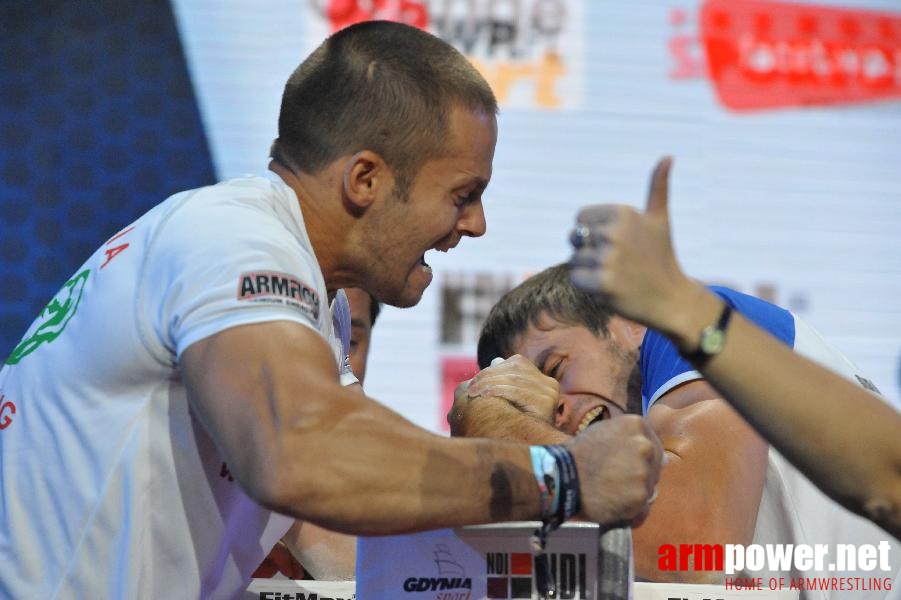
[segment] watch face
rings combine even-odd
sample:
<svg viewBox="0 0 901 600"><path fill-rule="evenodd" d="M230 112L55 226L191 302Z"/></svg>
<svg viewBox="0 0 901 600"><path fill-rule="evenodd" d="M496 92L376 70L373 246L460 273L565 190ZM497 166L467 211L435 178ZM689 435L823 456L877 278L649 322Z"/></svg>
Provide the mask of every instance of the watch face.
<svg viewBox="0 0 901 600"><path fill-rule="evenodd" d="M720 352L724 344L725 335L723 331L718 329L709 329L704 331L700 345L700 350L706 354L716 354Z"/></svg>

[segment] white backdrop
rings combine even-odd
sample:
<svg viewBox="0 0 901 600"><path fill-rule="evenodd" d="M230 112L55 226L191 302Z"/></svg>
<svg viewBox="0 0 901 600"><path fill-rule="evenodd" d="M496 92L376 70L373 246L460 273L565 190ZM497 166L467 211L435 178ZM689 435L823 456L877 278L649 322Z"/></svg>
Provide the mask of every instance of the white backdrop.
<svg viewBox="0 0 901 600"><path fill-rule="evenodd" d="M675 154L671 200L676 248L685 269L697 277L768 297L798 313L855 361L887 397L898 403L901 330L901 2L897 0L773 3L745 0L649 0L615 3L586 0L369 0L358 5L382 7L384 17L426 19L429 30L446 35L461 23L482 24L481 29L462 30L456 41L484 71L502 100L494 177L486 195L487 236L463 242L453 253L428 257L437 275L419 307L405 310L385 309L374 332L367 382L368 392L427 429L442 431L441 363L448 356L475 355L472 325L456 341L442 340L442 287L466 278L515 279L567 258L566 236L579 206L608 200L642 205L649 172L659 155ZM264 171L285 78L331 30L321 8L330 0L174 0L174 5L219 178ZM713 40L732 40L742 55L708 53L701 40L705 32Z"/></svg>

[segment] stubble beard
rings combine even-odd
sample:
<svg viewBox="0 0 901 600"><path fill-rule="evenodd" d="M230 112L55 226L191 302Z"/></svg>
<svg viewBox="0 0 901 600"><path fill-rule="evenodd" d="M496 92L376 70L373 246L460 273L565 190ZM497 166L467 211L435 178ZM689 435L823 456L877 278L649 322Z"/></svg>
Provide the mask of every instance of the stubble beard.
<svg viewBox="0 0 901 600"><path fill-rule="evenodd" d="M371 279L367 290L378 300L383 303L400 308L406 308L414 306L421 300L422 292L412 299L407 292L407 285L412 271L407 271L399 287L393 285L390 280L386 283L385 279L377 276L382 273L391 273L397 265L392 263L389 259L386 263L384 248L377 248L374 243L366 253L366 266L365 271L376 275L375 279ZM397 227L397 219L406 210L405 206L410 203L410 179L403 176L398 176L388 201L389 209L384 211L379 217L370 222L366 230L366 240L379 240L385 232Z"/></svg>
<svg viewBox="0 0 901 600"><path fill-rule="evenodd" d="M626 409L627 413L642 415L643 411L642 393L642 379L638 357L638 353L635 352L636 359L627 379L627 404Z"/></svg>

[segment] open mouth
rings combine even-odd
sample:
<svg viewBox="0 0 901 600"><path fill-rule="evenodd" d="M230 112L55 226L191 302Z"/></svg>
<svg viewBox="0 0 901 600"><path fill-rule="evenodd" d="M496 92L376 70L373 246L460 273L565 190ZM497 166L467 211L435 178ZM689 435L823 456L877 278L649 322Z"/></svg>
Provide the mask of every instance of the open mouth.
<svg viewBox="0 0 901 600"><path fill-rule="evenodd" d="M447 253L450 249L456 245L455 243L453 244L437 244L428 250L435 250L441 252ZM420 258L420 266L425 270L431 272L432 268L425 260L425 252Z"/></svg>
<svg viewBox="0 0 901 600"><path fill-rule="evenodd" d="M601 405L587 412L577 427L576 434L581 433L591 425L606 419L608 411L606 405Z"/></svg>

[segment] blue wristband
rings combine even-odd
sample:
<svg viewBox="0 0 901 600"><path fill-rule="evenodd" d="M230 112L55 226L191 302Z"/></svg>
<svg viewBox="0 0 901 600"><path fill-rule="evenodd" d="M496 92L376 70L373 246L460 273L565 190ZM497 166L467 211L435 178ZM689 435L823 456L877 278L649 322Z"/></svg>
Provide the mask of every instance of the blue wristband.
<svg viewBox="0 0 901 600"><path fill-rule="evenodd" d="M533 537L533 543L537 551L543 551L547 535L577 513L580 506L580 489L575 461L570 451L564 445L549 445L547 446L530 446L533 470L541 495L541 506L542 524Z"/></svg>
<svg viewBox="0 0 901 600"><path fill-rule="evenodd" d="M540 492L541 510L541 520L551 520L557 514L559 507L560 491L560 479L558 463L553 454L544 446L533 446L530 449L533 472Z"/></svg>

